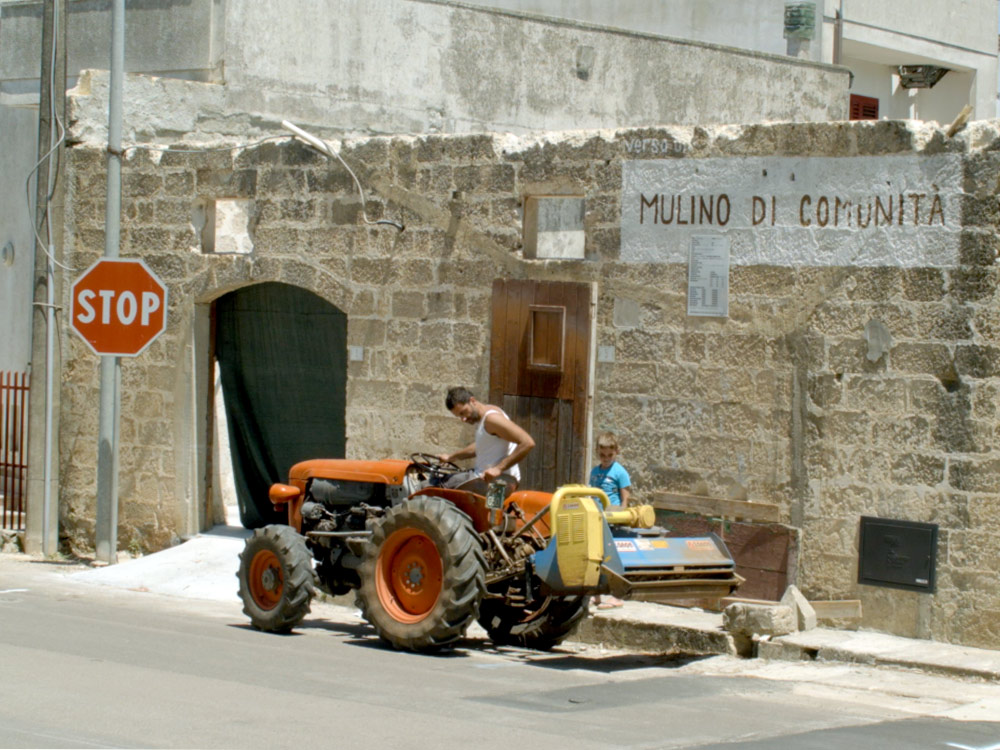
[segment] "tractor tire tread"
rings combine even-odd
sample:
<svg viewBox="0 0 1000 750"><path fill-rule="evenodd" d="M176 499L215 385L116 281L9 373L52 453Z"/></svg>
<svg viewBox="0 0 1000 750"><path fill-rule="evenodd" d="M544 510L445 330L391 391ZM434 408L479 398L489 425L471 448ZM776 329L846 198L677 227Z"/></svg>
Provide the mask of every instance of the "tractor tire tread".
<svg viewBox="0 0 1000 750"><path fill-rule="evenodd" d="M478 621L496 645L509 645L547 651L558 645L569 636L588 612L589 596L570 595L550 598L543 612L528 620L522 620L523 610L502 605L495 601L483 603Z"/></svg>
<svg viewBox="0 0 1000 750"><path fill-rule="evenodd" d="M310 611L312 599L316 592L313 583L312 559L304 540L291 526L272 524L254 530L240 555L240 565L237 574L239 581L239 594L243 604L243 610L255 628L266 632L287 633L300 623ZM254 556L267 550L277 557L282 567L283 585L279 600L271 609L264 609L255 601L249 579L251 563Z"/></svg>
<svg viewBox="0 0 1000 750"><path fill-rule="evenodd" d="M375 529L365 548L360 569L361 585L357 592L356 601L363 617L373 626L380 637L397 649L429 651L445 647L461 638L478 613L479 602L485 590L485 568L480 543L470 518L451 503L439 498L416 497L390 509ZM437 601L426 617L414 623L398 622L380 603L375 583L377 560L380 547L392 532L408 527L418 528L433 539L443 559L442 589Z"/></svg>

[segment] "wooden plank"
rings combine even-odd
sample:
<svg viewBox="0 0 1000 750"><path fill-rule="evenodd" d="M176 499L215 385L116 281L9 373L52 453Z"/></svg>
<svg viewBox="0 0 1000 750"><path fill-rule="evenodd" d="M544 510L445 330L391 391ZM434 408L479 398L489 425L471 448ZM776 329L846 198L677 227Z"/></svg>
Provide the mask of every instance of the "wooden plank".
<svg viewBox="0 0 1000 750"><path fill-rule="evenodd" d="M566 333L566 342L567 358L572 360L572 378L567 381L563 398L582 404L585 400L589 366L589 309L590 289L588 284L577 283L567 290L566 304L567 308Z"/></svg>
<svg viewBox="0 0 1000 750"><path fill-rule="evenodd" d="M557 454L557 486L569 483L578 483L583 481L578 472L578 463L575 459L576 452L572 421L574 405L570 401L558 400L558 441L556 450Z"/></svg>
<svg viewBox="0 0 1000 750"><path fill-rule="evenodd" d="M587 453L587 437L588 395L590 371L589 365L591 322L591 286L585 283L574 284L574 309L567 326L568 347L572 347L574 366L574 378L572 388L567 397L573 404L573 475L577 481L586 482L589 471L590 457Z"/></svg>
<svg viewBox="0 0 1000 750"><path fill-rule="evenodd" d="M845 619L862 619L862 608L860 600L837 600L827 601L823 600L821 601L809 601L815 612L818 619L822 620Z"/></svg>
<svg viewBox="0 0 1000 750"><path fill-rule="evenodd" d="M530 370L528 384L532 396L543 396L547 398L558 398L562 388L562 383L565 378L565 372L544 372L537 370ZM560 283L548 281L535 284L532 290L533 297L525 305L543 305L562 306L559 296ZM530 311L526 310L527 320L525 326L526 332L531 328Z"/></svg>
<svg viewBox="0 0 1000 750"><path fill-rule="evenodd" d="M564 315L562 321L562 325L558 331L554 331L554 335L558 337L562 353L563 366L561 371L557 374L544 374L536 381L541 389L538 393L555 399L568 397L565 394L568 381L572 383L573 371L573 364L567 351L566 331L567 317L572 314L571 308L566 304L566 282L547 282L542 290L543 297L539 297L537 301L543 304L564 308Z"/></svg>
<svg viewBox="0 0 1000 750"><path fill-rule="evenodd" d="M572 399L572 391L576 375L576 367L575 354L571 338L572 320L575 313L572 295L572 284L564 282L557 284L551 284L547 290L548 298L551 304L563 307L566 310L562 332L563 371L552 392L553 397L563 399Z"/></svg>
<svg viewBox="0 0 1000 750"><path fill-rule="evenodd" d="M542 457L537 448L531 451L525 461L521 464L522 480L525 489L542 489L545 477ZM533 408L532 398L528 396L516 396L516 411L517 415L515 421L530 433L537 430Z"/></svg>
<svg viewBox="0 0 1000 750"><path fill-rule="evenodd" d="M491 305L490 365L489 386L488 398L490 403L500 404L505 392L504 366L505 362L505 346L506 312L507 302L506 283L501 279L496 279L493 283Z"/></svg>
<svg viewBox="0 0 1000 750"><path fill-rule="evenodd" d="M505 284L506 304L504 327L504 348L502 353L504 377L504 394L519 395L518 386L518 376L519 366L518 357L519 351L518 328L518 291L515 280L507 280Z"/></svg>
<svg viewBox="0 0 1000 750"><path fill-rule="evenodd" d="M724 609L728 605L736 603L762 605L768 605L773 606L779 603L775 600L757 599L744 597L728 596L729 597L724 597L719 600L720 608Z"/></svg>
<svg viewBox="0 0 1000 750"><path fill-rule="evenodd" d="M544 466L550 482L554 485L557 477L558 457L558 399L537 399L541 412L541 429L543 433L546 448Z"/></svg>
<svg viewBox="0 0 1000 750"><path fill-rule="evenodd" d="M534 458L533 464L535 479L531 488L543 489L541 483L548 472L548 465L551 459L549 442L546 427L542 399L531 397L525 397L529 404L529 420L523 425L536 441L536 445L531 454Z"/></svg>
<svg viewBox="0 0 1000 750"><path fill-rule="evenodd" d="M664 492L652 493L650 504L659 509L695 513L704 516L748 520L758 522L780 522L780 510L777 505L766 503L729 500L725 499Z"/></svg>
<svg viewBox="0 0 1000 750"><path fill-rule="evenodd" d="M518 303L523 320L520 326L520 334L522 345L519 353L518 382L518 395L531 396L544 395L539 387L541 382L536 372L527 368L530 356L530 334L531 324L530 305L544 303L546 299L541 289L542 282L525 280L516 282L519 287Z"/></svg>
<svg viewBox="0 0 1000 750"><path fill-rule="evenodd" d="M527 281L512 282L515 292L510 301L514 309L508 311L508 317L514 320L513 329L508 331L508 335L512 336L511 345L515 352L514 357L516 376L515 392L519 397L532 395L534 391L532 387L532 373L527 369L528 353L528 345L529 305L535 300L535 293L532 283Z"/></svg>

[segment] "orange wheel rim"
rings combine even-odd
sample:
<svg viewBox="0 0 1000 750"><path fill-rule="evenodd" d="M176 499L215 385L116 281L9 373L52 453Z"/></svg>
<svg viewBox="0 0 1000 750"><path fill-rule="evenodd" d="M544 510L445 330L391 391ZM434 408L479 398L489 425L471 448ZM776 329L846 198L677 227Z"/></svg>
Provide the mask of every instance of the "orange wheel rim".
<svg viewBox="0 0 1000 750"><path fill-rule="evenodd" d="M250 564L249 579L250 592L255 603L264 610L271 610L279 603L283 590L283 574L279 559L275 553L269 550L262 550L255 554Z"/></svg>
<svg viewBox="0 0 1000 750"><path fill-rule="evenodd" d="M376 587L379 600L386 612L398 622L414 623L424 619L434 607L442 590L443 570L441 558L436 546L429 536L413 528L396 530L387 538L379 553L376 572Z"/></svg>

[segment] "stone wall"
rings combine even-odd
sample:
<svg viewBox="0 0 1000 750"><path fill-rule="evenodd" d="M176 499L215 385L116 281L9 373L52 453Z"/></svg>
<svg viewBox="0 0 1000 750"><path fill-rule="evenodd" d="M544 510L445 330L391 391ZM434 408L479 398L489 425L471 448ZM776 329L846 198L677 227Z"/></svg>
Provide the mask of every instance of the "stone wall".
<svg viewBox="0 0 1000 750"><path fill-rule="evenodd" d="M446 450L471 437L441 404L445 386L463 382L484 395L488 390L491 280L500 277L585 281L598 285L593 429L618 431L639 499L662 489L776 503L786 523L801 529L797 584L809 598L861 598L864 628L994 648L1000 624L996 571L1000 562L1000 452L996 446L999 342L996 254L998 131L993 123L975 123L951 140L934 127L880 122L677 128L570 133L536 138L448 136L377 138L344 142L340 152L366 187L368 217L402 221L406 230L365 224L358 195L344 170L294 141L280 140L241 150L182 152L132 151L124 166L123 256L141 256L170 287L170 328L141 358L123 361L120 542L155 549L199 526L196 465L205 441L192 410L208 342L199 332L210 300L243 285L280 280L316 292L347 314L349 345L364 347L364 360L348 363L347 455L367 458ZM732 239L727 318L688 315L688 240L680 227L662 225L659 244L646 245L635 217L634 171L705 196L721 180L734 209L695 230ZM70 546L85 548L92 540L98 360L68 334L61 414L62 525ZM857 585L859 517L864 515L940 524L936 591L931 594ZM578 260L525 260L521 250L521 206L526 195L585 195L586 258ZM80 144L69 151L67 212L70 264L81 270L102 253L104 155L99 147ZM880 226L834 225L815 210L868 170L874 183L909 175L885 195L926 190L922 212L906 197L906 212ZM213 198L250 200L252 254L203 253L194 208ZM760 219L749 197L782 169L781 184L761 199L781 220Z"/></svg>

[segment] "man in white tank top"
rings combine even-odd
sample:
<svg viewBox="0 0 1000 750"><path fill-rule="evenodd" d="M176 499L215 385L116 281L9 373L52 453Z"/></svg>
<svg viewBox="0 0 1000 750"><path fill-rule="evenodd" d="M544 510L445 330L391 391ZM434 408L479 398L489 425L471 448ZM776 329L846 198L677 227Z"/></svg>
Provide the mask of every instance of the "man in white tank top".
<svg viewBox="0 0 1000 750"><path fill-rule="evenodd" d="M456 487L484 494L488 484L501 477L506 481L508 494L516 488L520 480L519 462L534 448L535 442L525 430L516 424L497 406L481 403L465 387L450 388L446 397L446 407L463 421L476 427L475 438L473 443L451 454L442 454L438 457L443 461L453 462L460 459L475 458L475 470L458 473L447 481L445 486Z"/></svg>

